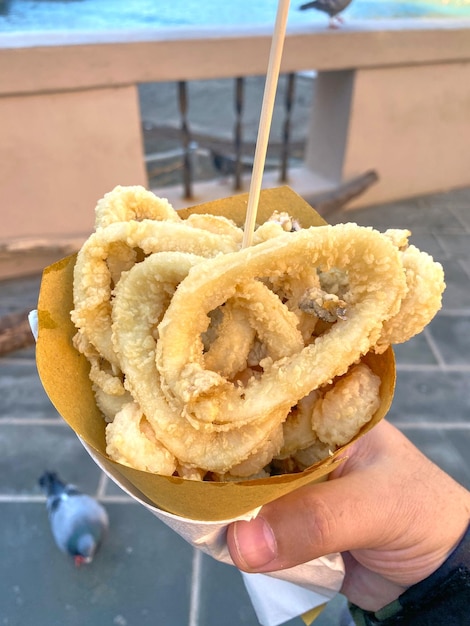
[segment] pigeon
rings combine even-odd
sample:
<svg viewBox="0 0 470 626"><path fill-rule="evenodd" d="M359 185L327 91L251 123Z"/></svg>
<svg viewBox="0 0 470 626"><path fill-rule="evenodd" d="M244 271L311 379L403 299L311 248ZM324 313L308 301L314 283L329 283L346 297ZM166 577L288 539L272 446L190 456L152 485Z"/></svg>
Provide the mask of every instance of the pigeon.
<svg viewBox="0 0 470 626"><path fill-rule="evenodd" d="M233 175L236 171L236 161L235 157L218 152L210 148L210 153L212 164L215 170L223 176Z"/></svg>
<svg viewBox="0 0 470 626"><path fill-rule="evenodd" d="M329 25L331 29L337 27L337 22L342 22L342 18L338 15L351 3L352 0L317 0L300 5L299 10L306 10L312 8L323 12L329 15L330 18Z"/></svg>
<svg viewBox="0 0 470 626"><path fill-rule="evenodd" d="M82 493L73 485L62 482L56 473L46 471L39 479L39 484L47 496L47 508L52 534L59 549L63 552L72 556L76 566L91 563L109 527L109 521L107 513L103 506L90 496Z"/></svg>

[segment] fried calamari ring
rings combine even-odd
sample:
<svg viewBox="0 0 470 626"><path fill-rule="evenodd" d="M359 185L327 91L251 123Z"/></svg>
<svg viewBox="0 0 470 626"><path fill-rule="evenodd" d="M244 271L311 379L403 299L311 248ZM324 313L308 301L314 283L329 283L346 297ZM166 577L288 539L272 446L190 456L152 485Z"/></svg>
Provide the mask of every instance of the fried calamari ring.
<svg viewBox="0 0 470 626"><path fill-rule="evenodd" d="M169 404L195 422L220 424L231 422L246 424L257 421L260 415L287 412L299 400L311 391L345 373L349 366L375 345L382 331L383 323L397 313L406 290L404 273L396 247L379 232L352 224L323 226L280 236L251 248L213 258L193 268L175 293L158 329L157 363L163 389ZM205 369L199 337L207 328L209 311L233 297L251 281L271 276L295 275L305 263L326 270L336 266L347 270L350 284L348 320L339 320L324 334L297 354L266 363L262 377L253 379L242 389L216 373ZM185 302L198 303L190 309L184 307ZM276 316L271 317L271 328L275 330ZM267 306L263 299L259 307Z"/></svg>
<svg viewBox="0 0 470 626"><path fill-rule="evenodd" d="M207 257L236 250L239 244L230 236L215 234L190 227L181 222L162 222L145 219L141 221L116 222L93 233L84 244L78 254L74 272L74 309L72 313L72 320L81 333L85 334L90 342L104 358L112 364L118 365L115 356L110 338L111 330L111 299L113 284L108 260L113 251L113 246L123 246L133 252L138 249L146 255L162 251L179 251L192 253ZM135 261L131 259L128 263L132 266Z"/></svg>
<svg viewBox="0 0 470 626"><path fill-rule="evenodd" d="M247 318L242 307L234 299L230 299L221 309L222 313L222 319L218 321L213 338L204 354L205 367L216 372L229 379L233 378L246 367L247 359L256 337L256 332Z"/></svg>
<svg viewBox="0 0 470 626"><path fill-rule="evenodd" d="M144 471L159 473L163 475L172 475L176 469L176 459L170 454L166 448L157 441L149 425L146 421L138 405L134 401L124 405L116 415L112 423L106 426L107 454L116 461Z"/></svg>
<svg viewBox="0 0 470 626"><path fill-rule="evenodd" d="M316 433L313 429L312 418L313 407L321 396L319 390L314 390L299 401L296 406L292 409L283 425L283 444L276 458L283 459L292 456L297 452L311 446L317 439Z"/></svg>
<svg viewBox="0 0 470 626"><path fill-rule="evenodd" d="M411 245L401 250L400 254L405 273L408 291L401 305L399 313L386 322L380 339L374 350L378 353L385 351L388 345L402 343L406 341L423 330L436 311L440 308L442 293L445 286L444 281L444 274L442 266L434 261L430 255Z"/></svg>
<svg viewBox="0 0 470 626"><path fill-rule="evenodd" d="M259 477L259 473L269 464L274 456L278 454L283 442L283 429L282 424L278 424L271 432L267 432L264 440L258 448L252 451L248 458L238 464L232 466L229 471L228 475L243 480L253 477ZM219 480L227 480L227 475L223 477L218 477Z"/></svg>
<svg viewBox="0 0 470 626"><path fill-rule="evenodd" d="M243 231L232 221L222 216L206 214L199 214L195 213L188 216L184 223L194 228L202 229L215 234L229 236L236 242L241 244L243 237Z"/></svg>
<svg viewBox="0 0 470 626"><path fill-rule="evenodd" d="M160 378L155 361L157 341L152 331L159 316L163 313L161 305L161 284L177 283L179 279L185 277L190 268L206 260L179 253L159 253L150 256L123 275L117 287L112 313L113 319L113 341L125 378L125 385L137 402L142 412L151 425L158 441L176 457L181 464L220 473L224 473L259 450L266 438L266 434L272 432L284 419L285 411L265 412L254 422L241 428L233 424L225 424L217 430L210 425L195 428L180 412L169 405L162 390ZM145 284L145 292L141 291Z"/></svg>
<svg viewBox="0 0 470 626"><path fill-rule="evenodd" d="M206 368L211 369L230 379L245 368L255 337L264 345L263 358L270 358L274 360L297 353L304 347L302 336L297 327L297 318L279 299L276 295L261 283L257 281L251 281L245 284L224 306L224 310L228 306L228 318L225 322L225 312L217 338L212 344L204 358Z"/></svg>
<svg viewBox="0 0 470 626"><path fill-rule="evenodd" d="M310 467L316 463L322 461L333 453L329 445L324 443L317 439L312 445L307 448L297 451L292 458L292 467L287 471L302 471Z"/></svg>
<svg viewBox="0 0 470 626"><path fill-rule="evenodd" d="M113 190L104 195L98 202L95 209L95 229L108 226L112 223L146 219L172 221L181 221L179 215L166 199L157 197L151 192L141 186L116 186Z"/></svg>

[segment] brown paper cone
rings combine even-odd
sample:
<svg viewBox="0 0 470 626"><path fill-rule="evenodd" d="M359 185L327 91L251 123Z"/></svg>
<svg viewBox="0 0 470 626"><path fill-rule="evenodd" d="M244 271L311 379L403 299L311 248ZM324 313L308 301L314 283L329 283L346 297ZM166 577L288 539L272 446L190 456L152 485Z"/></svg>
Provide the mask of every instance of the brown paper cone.
<svg viewBox="0 0 470 626"><path fill-rule="evenodd" d="M89 366L86 358L73 348L72 339L76 331L69 317L73 307L72 290L75 259L74 254L44 269L38 304L39 333L36 350L38 371L45 390L57 410L74 431L100 455L106 458L105 423L96 405L88 374ZM225 520L242 515L305 484L323 479L342 461L338 458L344 451L345 445L327 459L300 473L277 476L253 481L220 483L212 482L197 482L174 477L161 476L138 470L111 461L118 471L136 487L158 508L185 518L207 521ZM258 215L260 224L276 210L285 211L298 218L303 227L322 225L326 223L300 196L287 187L261 191ZM350 443L367 432L385 416L392 402L395 383L395 365L393 352L390 347L383 355L368 354L364 359L371 368L381 379L381 406L371 420ZM225 215L240 224L244 224L247 196L243 195L212 202L181 211L183 218L192 212Z"/></svg>

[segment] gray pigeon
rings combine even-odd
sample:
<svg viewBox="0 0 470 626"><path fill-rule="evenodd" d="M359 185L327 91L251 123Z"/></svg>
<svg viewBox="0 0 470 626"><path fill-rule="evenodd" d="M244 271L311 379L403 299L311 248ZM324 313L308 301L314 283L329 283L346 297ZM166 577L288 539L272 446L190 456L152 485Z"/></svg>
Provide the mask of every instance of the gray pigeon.
<svg viewBox="0 0 470 626"><path fill-rule="evenodd" d="M72 556L77 566L91 562L105 535L109 526L109 522L107 513L103 506L90 496L80 492L75 486L62 482L54 472L46 472L39 478L39 484L47 496L47 507L52 534L59 549L63 552Z"/></svg>
<svg viewBox="0 0 470 626"><path fill-rule="evenodd" d="M350 4L352 0L314 0L314 1L303 4L298 8L301 10L306 10L312 8L323 12L329 15L330 19L329 26L333 28L336 27L336 21L342 22L342 18L338 15Z"/></svg>

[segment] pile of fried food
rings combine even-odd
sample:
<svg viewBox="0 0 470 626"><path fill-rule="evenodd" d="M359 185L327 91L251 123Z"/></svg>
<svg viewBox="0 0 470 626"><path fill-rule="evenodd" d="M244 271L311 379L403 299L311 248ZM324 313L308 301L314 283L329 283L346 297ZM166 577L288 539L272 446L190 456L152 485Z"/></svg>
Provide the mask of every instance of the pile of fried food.
<svg viewBox="0 0 470 626"><path fill-rule="evenodd" d="M96 229L79 251L74 272L74 308L71 315L77 330L73 345L88 358L95 400L106 421L106 453L115 461L148 472L200 480L244 480L304 470L350 441L380 406L380 379L360 358L369 352L382 353L392 344L404 342L424 328L440 308L444 282L442 266L407 242L409 231L391 230L384 233L351 223L304 228L289 216L289 206L255 229L252 247L242 248L243 230L224 216L193 214L183 220L167 201L140 187L115 187L96 206Z"/></svg>

